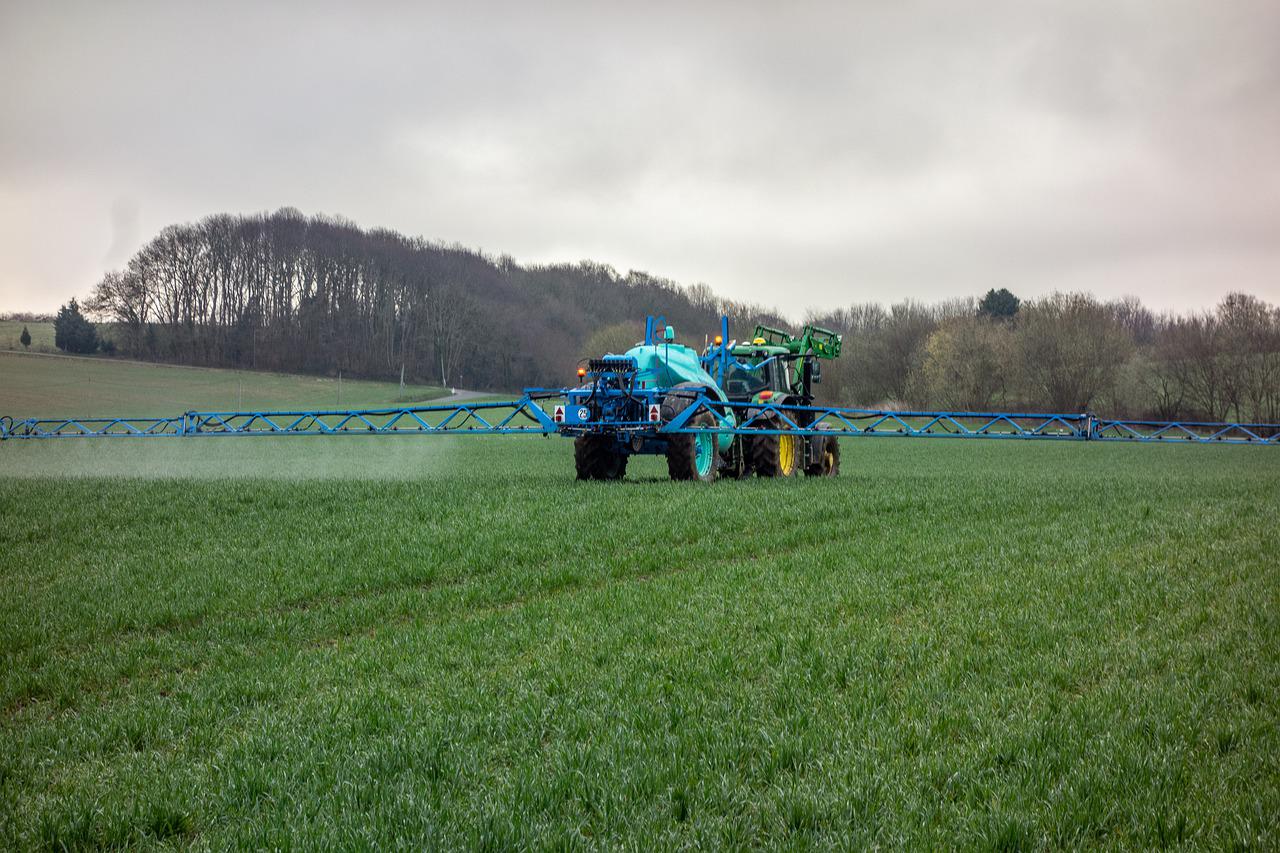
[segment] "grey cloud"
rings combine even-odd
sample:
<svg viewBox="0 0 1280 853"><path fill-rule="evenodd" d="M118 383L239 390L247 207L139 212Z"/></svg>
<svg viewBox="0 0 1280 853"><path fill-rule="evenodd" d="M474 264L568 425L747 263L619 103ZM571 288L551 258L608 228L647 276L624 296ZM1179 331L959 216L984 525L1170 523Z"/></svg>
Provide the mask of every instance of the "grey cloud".
<svg viewBox="0 0 1280 853"><path fill-rule="evenodd" d="M137 200L127 197L120 197L113 202L111 210L112 241L102 261L105 267L121 267L126 263L137 246L141 237L139 226L140 210Z"/></svg>
<svg viewBox="0 0 1280 853"><path fill-rule="evenodd" d="M465 7L148 3L8 6L0 23L1 199L0 228L0 308L48 308L93 283L104 246L112 264L169 221L289 205L538 260L593 258L712 285L720 293L780 305L797 293L806 306L862 299L941 298L1004 284L1027 296L1070 285L1108 296L1134 292L1161 308L1205 306L1234 285L1280 301L1280 15L1273 3L1152 2L1039 3L751 4L478 4ZM43 228L93 250L57 259L22 235ZM121 197L137 200L137 228L123 228L113 207Z"/></svg>

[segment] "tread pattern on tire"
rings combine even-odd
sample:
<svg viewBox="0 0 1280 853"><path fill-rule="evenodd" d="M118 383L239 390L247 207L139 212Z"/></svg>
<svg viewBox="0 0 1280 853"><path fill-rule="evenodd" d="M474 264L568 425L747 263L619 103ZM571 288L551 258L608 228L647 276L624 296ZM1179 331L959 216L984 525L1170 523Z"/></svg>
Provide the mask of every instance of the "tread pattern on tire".
<svg viewBox="0 0 1280 853"><path fill-rule="evenodd" d="M600 436L589 435L576 438L574 443L576 475L578 480L617 480L624 476L627 463L627 455L618 451L614 439L610 436Z"/></svg>
<svg viewBox="0 0 1280 853"><path fill-rule="evenodd" d="M669 478L676 480L690 480L697 479L695 458L696 454L695 438L693 434L678 433L669 437L667 456ZM663 400L661 406L661 414L663 422L668 422L692 405L698 393L702 392L706 386L696 383L687 382L673 386L673 391L682 393L668 394ZM715 421L709 413L703 412L693 418L691 425L711 425ZM713 460L712 473L708 479L715 479L717 466Z"/></svg>
<svg viewBox="0 0 1280 853"><path fill-rule="evenodd" d="M774 477L783 476L780 435L776 434L753 436L750 443L750 462L757 475L763 477ZM781 429L781 423L776 417L769 417L762 420L763 428L770 429Z"/></svg>
<svg viewBox="0 0 1280 853"><path fill-rule="evenodd" d="M667 453L668 473L672 480L703 480L708 482L715 479L717 468L715 456L713 455L711 471L706 478L699 478L696 467L696 438L695 434L677 433L669 438ZM701 412L693 417L690 422L690 426L715 426L715 420L709 412Z"/></svg>

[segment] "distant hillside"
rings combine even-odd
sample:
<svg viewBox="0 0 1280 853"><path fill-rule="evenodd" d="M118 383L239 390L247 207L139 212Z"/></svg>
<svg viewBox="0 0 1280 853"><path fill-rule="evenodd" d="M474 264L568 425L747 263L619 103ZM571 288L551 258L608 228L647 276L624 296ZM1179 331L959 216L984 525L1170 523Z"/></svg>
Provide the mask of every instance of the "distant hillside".
<svg viewBox="0 0 1280 853"><path fill-rule="evenodd" d="M523 267L507 257L495 258L467 248L430 242L384 229L364 229L346 221L283 209L269 215L213 215L197 223L167 227L131 259L124 270L107 274L85 305L101 319L114 323L110 336L123 355L188 364L397 379L403 366L407 378L460 387L513 389L533 384L561 384L579 359L589 334L617 323L640 324L647 313L662 313L683 333L700 342L722 312L731 316L744 334L765 312L718 299L703 285L690 288L640 272L623 273L591 262Z"/></svg>
<svg viewBox="0 0 1280 853"><path fill-rule="evenodd" d="M221 411L254 408L266 409L329 408L345 406L372 407L433 400L446 395L440 388L424 385L406 385L402 390L396 382L351 380L279 374L260 371L236 371L142 363L120 359L0 352L0 415L13 417L124 416L172 416L188 410Z"/></svg>

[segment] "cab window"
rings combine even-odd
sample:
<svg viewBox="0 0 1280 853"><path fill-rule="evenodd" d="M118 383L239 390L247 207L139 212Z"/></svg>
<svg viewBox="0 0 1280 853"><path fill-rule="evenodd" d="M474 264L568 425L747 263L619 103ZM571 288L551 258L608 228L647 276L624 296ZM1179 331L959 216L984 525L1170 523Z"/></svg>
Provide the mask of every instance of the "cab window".
<svg viewBox="0 0 1280 853"><path fill-rule="evenodd" d="M770 374L770 384L773 389L778 392L785 392L789 391L786 363L780 359L775 359L766 368Z"/></svg>
<svg viewBox="0 0 1280 853"><path fill-rule="evenodd" d="M772 363L759 370L750 370L737 363L731 363L725 382L725 392L731 397L750 397L761 391L771 387L770 371L773 367Z"/></svg>

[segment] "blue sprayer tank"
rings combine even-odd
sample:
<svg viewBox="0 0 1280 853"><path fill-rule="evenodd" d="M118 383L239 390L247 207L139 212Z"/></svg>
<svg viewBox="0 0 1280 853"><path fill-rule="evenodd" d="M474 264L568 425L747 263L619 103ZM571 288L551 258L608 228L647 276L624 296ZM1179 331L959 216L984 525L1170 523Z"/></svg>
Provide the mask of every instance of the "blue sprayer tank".
<svg viewBox="0 0 1280 853"><path fill-rule="evenodd" d="M685 383L693 383L707 388L707 394L727 402L727 397L711 375L704 369L699 354L693 349L678 343L639 344L625 352L625 356L634 359L638 367L637 379L646 388L670 388ZM732 443L733 435L725 433L717 436L719 451L726 452ZM727 410L722 418L732 428L734 420L732 411Z"/></svg>

